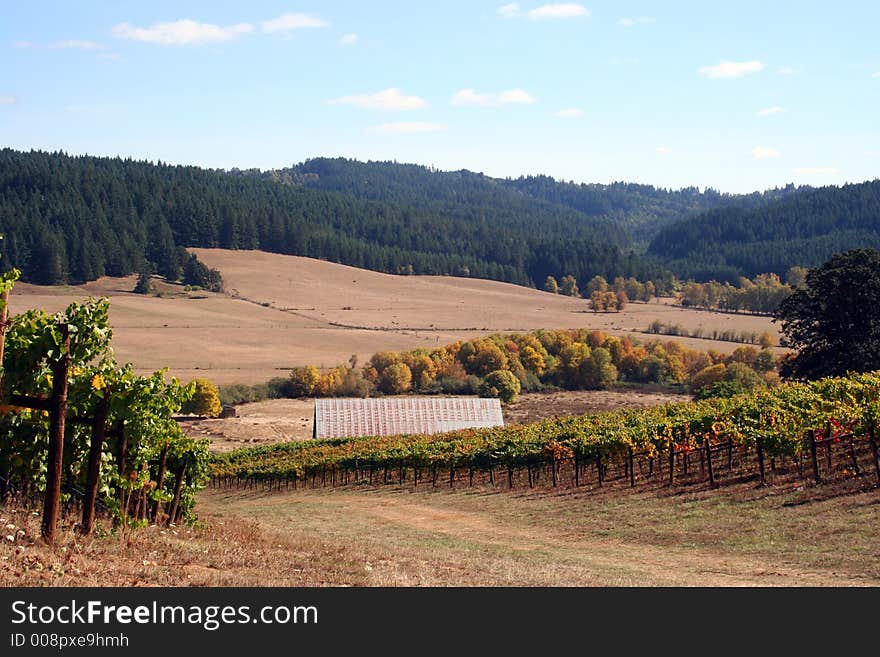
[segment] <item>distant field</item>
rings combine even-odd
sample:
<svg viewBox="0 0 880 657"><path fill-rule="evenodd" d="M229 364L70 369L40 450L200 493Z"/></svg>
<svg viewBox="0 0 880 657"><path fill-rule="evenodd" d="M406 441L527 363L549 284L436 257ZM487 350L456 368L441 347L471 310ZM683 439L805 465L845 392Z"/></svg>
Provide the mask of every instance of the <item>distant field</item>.
<svg viewBox="0 0 880 657"><path fill-rule="evenodd" d="M311 364L328 367L347 361L354 353L363 363L374 351L432 347L497 331L526 331L541 328L593 328L648 339L641 332L654 320L691 328L777 333L769 318L681 309L662 299L649 304L633 303L621 314L596 314L589 311L587 300L564 297L504 283L466 278L388 275L307 258L250 251L192 249L202 261L222 272L229 293L221 295L207 293L187 294L178 286L159 284L165 298L134 295L135 276L119 279L106 278L80 286L48 287L18 284L11 300L12 312L38 307L57 312L73 300L102 295L110 296L114 346L119 360L133 362L141 372L169 366L173 375L186 379L202 375L220 384L262 382L298 365ZM671 338L694 348L731 352L738 344L690 338Z"/></svg>

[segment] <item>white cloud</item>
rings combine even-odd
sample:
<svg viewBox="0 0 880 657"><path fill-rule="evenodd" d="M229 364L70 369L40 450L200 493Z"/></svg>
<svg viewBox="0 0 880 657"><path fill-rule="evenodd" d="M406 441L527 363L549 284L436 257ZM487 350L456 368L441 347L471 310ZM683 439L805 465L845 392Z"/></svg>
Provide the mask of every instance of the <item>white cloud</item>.
<svg viewBox="0 0 880 657"><path fill-rule="evenodd" d="M788 76L794 75L796 73L795 69L789 67L785 67L777 70L777 74L779 75Z"/></svg>
<svg viewBox="0 0 880 657"><path fill-rule="evenodd" d="M481 106L485 107L512 104L531 104L536 102L536 98L527 92L518 88L496 93L482 93L476 92L472 89L463 89L455 93L451 100L451 104L458 107L469 106Z"/></svg>
<svg viewBox="0 0 880 657"><path fill-rule="evenodd" d="M516 17L520 15L520 7L519 3L511 3L498 7L496 11L498 15L504 18L512 18Z"/></svg>
<svg viewBox="0 0 880 657"><path fill-rule="evenodd" d="M406 96L398 88L390 88L372 94L350 95L328 101L331 104L346 104L366 109L377 110L404 111L421 109L427 106L426 101L416 96Z"/></svg>
<svg viewBox="0 0 880 657"><path fill-rule="evenodd" d="M441 132L446 130L447 126L444 124L425 122L398 122L394 123L387 123L371 128L370 131L385 134L409 134L432 133Z"/></svg>
<svg viewBox="0 0 880 657"><path fill-rule="evenodd" d="M579 118L585 115L584 111L578 108L568 108L556 112L552 115L557 118L572 119Z"/></svg>
<svg viewBox="0 0 880 657"><path fill-rule="evenodd" d="M16 96L6 95L0 95L0 106L7 106L16 104L18 102Z"/></svg>
<svg viewBox="0 0 880 657"><path fill-rule="evenodd" d="M702 76L711 79L722 79L741 78L749 74L758 73L764 69L764 64L756 60L741 62L724 61L715 66L708 66L698 69L698 73Z"/></svg>
<svg viewBox="0 0 880 657"><path fill-rule="evenodd" d="M64 41L56 42L49 45L49 48L54 49L69 49L92 50L100 49L102 46L96 42L81 40L66 40Z"/></svg>
<svg viewBox="0 0 880 657"><path fill-rule="evenodd" d="M781 115L787 113L788 109L778 106L774 106L759 110L756 114L757 116L764 117L776 116Z"/></svg>
<svg viewBox="0 0 880 657"><path fill-rule="evenodd" d="M354 45L358 40L357 34L351 33L343 35L339 40L340 45Z"/></svg>
<svg viewBox="0 0 880 657"><path fill-rule="evenodd" d="M286 13L274 19L268 20L261 22L262 31L271 33L282 31L289 31L304 28L314 28L327 27L329 23L313 15L301 13Z"/></svg>
<svg viewBox="0 0 880 657"><path fill-rule="evenodd" d="M664 155L671 154L673 150L665 146L660 146L655 149L655 151L659 154Z"/></svg>
<svg viewBox="0 0 880 657"><path fill-rule="evenodd" d="M872 74L872 78L880 78L880 71L879 71Z"/></svg>
<svg viewBox="0 0 880 657"><path fill-rule="evenodd" d="M147 28L136 27L126 23L118 24L112 28L112 34L117 38L164 45L195 45L207 43L228 41L240 35L253 31L253 25L246 23L241 23L224 27L212 24L202 23L187 19L171 22L157 23Z"/></svg>
<svg viewBox="0 0 880 657"><path fill-rule="evenodd" d="M18 49L29 49L37 47L37 45L31 42L25 41L17 41L12 45Z"/></svg>
<svg viewBox="0 0 880 657"><path fill-rule="evenodd" d="M582 5L575 3L560 3L543 5L528 11L528 17L533 20L548 19L557 19L579 17L590 17L591 11Z"/></svg>
<svg viewBox="0 0 880 657"><path fill-rule="evenodd" d="M782 153L775 149L764 147L759 146L754 148L751 152L752 157L757 160L775 158L781 157Z"/></svg>
<svg viewBox="0 0 880 657"><path fill-rule="evenodd" d="M632 27L636 25L654 23L654 18L650 17L642 16L634 18L625 17L620 19L618 24L624 27Z"/></svg>
<svg viewBox="0 0 880 657"><path fill-rule="evenodd" d="M801 167L793 169L794 176L803 177L831 175L841 172L838 168L829 167Z"/></svg>

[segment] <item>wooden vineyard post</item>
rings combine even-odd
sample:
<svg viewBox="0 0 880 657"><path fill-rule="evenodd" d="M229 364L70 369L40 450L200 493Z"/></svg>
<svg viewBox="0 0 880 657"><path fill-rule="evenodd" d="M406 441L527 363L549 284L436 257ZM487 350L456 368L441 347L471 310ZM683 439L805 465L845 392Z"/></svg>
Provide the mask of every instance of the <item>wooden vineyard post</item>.
<svg viewBox="0 0 880 657"><path fill-rule="evenodd" d="M450 489L454 488L454 483L455 469L454 465L450 465L449 484Z"/></svg>
<svg viewBox="0 0 880 657"><path fill-rule="evenodd" d="M70 339L68 324L59 325L62 339L62 353L60 359L51 367L53 376L50 418L50 430L47 460L46 487L44 499L41 533L44 539L50 544L54 543L57 527L60 504L64 441L65 421L67 410L68 374L70 362Z"/></svg>
<svg viewBox="0 0 880 657"><path fill-rule="evenodd" d="M765 479L765 473L764 454L762 441L759 436L756 441L757 455L759 468L760 478L760 486L764 486L766 482Z"/></svg>
<svg viewBox="0 0 880 657"><path fill-rule="evenodd" d="M817 448L815 434L815 430L811 430L808 432L812 463L815 483L819 484L821 480L820 476L817 453Z"/></svg>
<svg viewBox="0 0 880 657"><path fill-rule="evenodd" d="M177 472L175 483L174 497L169 515L168 522L169 524L175 522L179 509L182 486L188 464L184 463Z"/></svg>
<svg viewBox="0 0 880 657"><path fill-rule="evenodd" d="M630 480L630 486L633 487L635 486L634 468L634 455L633 448L629 446L628 455L628 461Z"/></svg>
<svg viewBox="0 0 880 657"><path fill-rule="evenodd" d="M472 462L469 467L469 487L473 487L474 479L474 466Z"/></svg>
<svg viewBox="0 0 880 657"><path fill-rule="evenodd" d="M494 471L491 455L488 455L488 467L490 482L490 484L494 487L495 484Z"/></svg>
<svg viewBox="0 0 880 657"><path fill-rule="evenodd" d="M123 421L118 421L116 428L117 443L116 446L117 472L121 482L126 480L127 438ZM126 495L124 486L120 486L118 493L120 508L124 519L126 510L125 503L125 499Z"/></svg>
<svg viewBox="0 0 880 657"><path fill-rule="evenodd" d="M532 488L533 486L533 479L531 462L527 460L526 467L527 465L528 479L529 487Z"/></svg>
<svg viewBox="0 0 880 657"><path fill-rule="evenodd" d="M713 469L711 450L711 445L708 439L705 442L706 462L710 487L715 487L715 481Z"/></svg>
<svg viewBox="0 0 880 657"><path fill-rule="evenodd" d="M601 451L597 450L596 463L597 470L598 482L599 487L602 487L603 483L602 458Z"/></svg>
<svg viewBox="0 0 880 657"><path fill-rule="evenodd" d="M878 454L878 448L876 434L876 425L872 422L869 428L869 440L872 452L873 459L878 479L880 482L880 454Z"/></svg>
<svg viewBox="0 0 880 657"><path fill-rule="evenodd" d="M93 419L91 437L88 459L86 485L81 519L80 532L84 535L90 534L94 528L95 507L97 499L100 476L100 465L106 431L106 422L109 409L109 399L105 396L98 401L95 408L95 414Z"/></svg>
<svg viewBox="0 0 880 657"><path fill-rule="evenodd" d="M825 441L826 451L826 468L829 474L831 473L832 469L832 427L829 422L826 426Z"/></svg>
<svg viewBox="0 0 880 657"><path fill-rule="evenodd" d="M432 465L432 488L436 488L437 482L437 478L438 474L437 467L436 463Z"/></svg>
<svg viewBox="0 0 880 657"><path fill-rule="evenodd" d="M574 457L574 469L575 487L579 487L580 483L579 481L580 467L580 462L579 455L576 453Z"/></svg>
<svg viewBox="0 0 880 657"><path fill-rule="evenodd" d="M674 442L670 440L669 449L669 484L671 487L674 483L675 456Z"/></svg>
<svg viewBox="0 0 880 657"><path fill-rule="evenodd" d="M166 442L162 448L160 455L159 465L156 482L156 490L161 492L164 481L166 471L167 455L169 446ZM155 524L159 512L160 502L157 498L154 502L151 512L151 522Z"/></svg>
<svg viewBox="0 0 880 657"><path fill-rule="evenodd" d="M550 462L552 475L552 483L553 487L557 487L558 483L557 475L556 462L555 456L551 456Z"/></svg>
<svg viewBox="0 0 880 657"><path fill-rule="evenodd" d="M512 465L509 461L508 464L507 471L508 475L508 479L509 489L513 489L513 470Z"/></svg>

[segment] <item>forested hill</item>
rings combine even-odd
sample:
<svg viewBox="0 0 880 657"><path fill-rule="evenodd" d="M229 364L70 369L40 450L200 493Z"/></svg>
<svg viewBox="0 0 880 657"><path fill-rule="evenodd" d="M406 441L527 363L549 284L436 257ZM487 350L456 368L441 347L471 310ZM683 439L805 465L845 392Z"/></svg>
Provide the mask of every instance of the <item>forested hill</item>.
<svg viewBox="0 0 880 657"><path fill-rule="evenodd" d="M699 279L735 280L740 274L749 277L762 273L774 272L783 275L790 266L817 266L838 252L860 247L880 247L880 179L872 182L811 190L749 210L735 207L711 210L697 217L675 223L661 231L651 243L649 252L671 267L681 277L693 277Z"/></svg>
<svg viewBox="0 0 880 657"><path fill-rule="evenodd" d="M176 279L180 265L179 247L210 247L252 249L314 257L384 272L465 275L524 284L542 283L546 277L571 274L584 281L595 275L657 278L662 272L628 250L626 233L606 222L558 205L519 198L499 185L496 198L470 196L465 185L449 193L444 204L415 202L410 198L374 197L345 188L328 191L189 166L173 166L128 160L4 149L0 151L0 235L0 267L19 267L28 281L46 284L87 281L105 274L124 275L144 268L145 258L160 274Z"/></svg>
<svg viewBox="0 0 880 657"><path fill-rule="evenodd" d="M394 203L403 206L420 208L473 220L492 213L522 216L529 214L539 220L548 214L561 218L572 226L603 220L613 224L616 238L624 232L637 243L645 245L663 226L717 207L731 205L750 207L797 192L794 186L747 195L724 194L712 189L701 191L695 186L675 191L634 183L586 184L560 181L548 176L530 176L513 179L499 179L465 170L451 172L439 171L425 166L392 162L363 162L341 158L315 158L289 168L263 172L252 170L245 173L288 184L302 185L312 189L342 192L363 199Z"/></svg>

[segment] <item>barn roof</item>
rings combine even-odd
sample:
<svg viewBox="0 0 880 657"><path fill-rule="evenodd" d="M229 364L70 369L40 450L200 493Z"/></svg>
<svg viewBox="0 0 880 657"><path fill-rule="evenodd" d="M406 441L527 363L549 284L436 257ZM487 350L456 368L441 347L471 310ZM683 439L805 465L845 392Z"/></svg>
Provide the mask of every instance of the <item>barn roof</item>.
<svg viewBox="0 0 880 657"><path fill-rule="evenodd" d="M424 397L395 397L360 399L356 398L315 399L314 437L323 438L442 433L459 429L504 426L500 400L468 397Z"/></svg>

